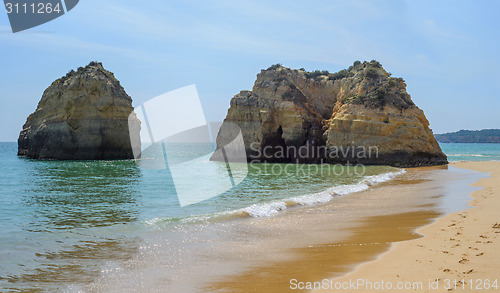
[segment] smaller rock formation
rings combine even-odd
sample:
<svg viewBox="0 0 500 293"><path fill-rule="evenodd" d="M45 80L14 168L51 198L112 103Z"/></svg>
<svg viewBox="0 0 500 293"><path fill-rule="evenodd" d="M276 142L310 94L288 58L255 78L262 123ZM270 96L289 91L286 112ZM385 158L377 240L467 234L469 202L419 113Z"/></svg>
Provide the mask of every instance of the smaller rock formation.
<svg viewBox="0 0 500 293"><path fill-rule="evenodd" d="M36 159L79 160L130 159L134 158L130 141L128 121L129 115L133 112L132 101L113 74L103 68L102 63L92 62L85 67L80 67L76 72L72 70L65 76L53 82L44 92L35 112L28 117L19 136L18 143L18 155ZM138 126L132 134L138 138L140 126L137 119Z"/></svg>

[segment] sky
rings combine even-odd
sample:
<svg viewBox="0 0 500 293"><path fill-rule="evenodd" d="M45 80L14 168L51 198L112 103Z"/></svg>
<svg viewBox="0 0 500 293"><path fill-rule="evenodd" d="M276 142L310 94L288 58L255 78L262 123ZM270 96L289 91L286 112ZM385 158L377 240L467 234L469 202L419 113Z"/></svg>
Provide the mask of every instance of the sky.
<svg viewBox="0 0 500 293"><path fill-rule="evenodd" d="M6 11L0 12L0 53L1 59L0 84L0 141L15 141L28 115L34 111L44 91L52 82L72 69L87 65L91 61L99 61L119 79L136 106L158 95L192 84L196 85L207 120L222 121L226 115L230 99L241 90L250 90L259 71L277 63L287 67L336 71L349 67L356 60L377 60L396 77L403 77L414 102L424 111L435 134L466 129L500 128L500 17L500 1L393 1L387 0L259 1L222 0L218 1L164 0L135 1L119 0L80 0L79 4L68 13L50 22L23 32L12 34Z"/></svg>

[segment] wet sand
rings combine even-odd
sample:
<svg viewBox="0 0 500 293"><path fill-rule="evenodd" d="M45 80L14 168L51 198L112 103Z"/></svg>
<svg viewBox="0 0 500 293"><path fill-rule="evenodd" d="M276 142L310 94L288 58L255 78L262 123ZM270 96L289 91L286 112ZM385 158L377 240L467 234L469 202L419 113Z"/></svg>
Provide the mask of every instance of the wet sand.
<svg viewBox="0 0 500 293"><path fill-rule="evenodd" d="M313 245L300 249L295 249L296 257L292 260L272 263L271 265L257 268L246 273L210 287L208 291L220 290L224 288L229 292L289 292L292 279L304 281L304 280L315 281L321 276L327 277L331 274L342 274L349 270L351 265L372 260L373 256L384 252L390 247L391 243L406 240L418 238L417 234L410 232L416 227L426 225L439 215L435 212L423 212L410 212L393 215L370 217L364 220L361 226L355 228L355 234L343 241L327 244Z"/></svg>
<svg viewBox="0 0 500 293"><path fill-rule="evenodd" d="M328 241L328 237L307 239L310 245L288 249L288 258L284 260L262 262L241 273L220 279L203 288L205 292L309 292L308 285L325 280L335 280L340 277L350 278L351 274L344 276L359 266L355 273L361 272L357 278L368 278L363 276L369 272L384 273L387 269L379 269L376 265L362 272L364 267L378 263L373 261L388 251L393 251L393 246L404 243L412 243L422 236L423 232L416 233L415 229L430 224L450 209L460 210L466 208L467 193L463 194L464 186L456 183L461 178L450 178L443 167L409 169L405 175L367 191L353 194L316 209L323 211L313 216L314 220L306 221L304 237L308 237L307 229L319 229L314 225L326 220L336 221L335 213L343 207L339 201L345 200L354 213L361 215L366 208L366 215L350 222L350 225L341 229L347 235L340 239L332 237L335 241ZM403 267L398 267L394 276L400 276L407 270ZM402 254L411 254L416 248L402 248ZM273 220L287 223L290 214ZM304 210L299 209L291 213L304 214ZM325 230L326 234L330 233L335 234L334 230ZM406 265L411 269L416 261ZM460 198L453 198L453 194L460 194ZM389 269L393 264L391 260L387 265ZM351 288L345 292L359 291ZM334 288L325 292L338 291ZM384 290L376 290L372 292L379 292Z"/></svg>
<svg viewBox="0 0 500 293"><path fill-rule="evenodd" d="M421 234L415 233L415 229L430 224L442 215L466 209L469 196L475 189L469 185L487 175L454 167L441 166L435 167L409 169L392 180L374 185L365 191L335 197L328 203L311 206L298 206L287 209L271 217L257 218L244 217L174 226L167 230L161 229L148 233L139 253L118 267L106 268L98 279L83 287L76 287L69 291L98 292L174 292L178 293L209 292L307 292L312 290L293 290L290 281L296 278L297 282L311 282L340 277L372 263L398 243L418 241Z"/></svg>
<svg viewBox="0 0 500 293"><path fill-rule="evenodd" d="M390 250L373 261L361 265L353 272L338 278L329 278L329 284L313 292L377 292L400 291L435 292L500 292L500 257L498 253L500 249L500 215L498 211L500 207L500 162L460 162L451 165L462 168L491 173L491 177L481 179L473 185L484 188L472 193L470 204L473 208L442 217L432 224L416 230L425 237L415 240L396 243ZM344 289L339 288L344 284Z"/></svg>

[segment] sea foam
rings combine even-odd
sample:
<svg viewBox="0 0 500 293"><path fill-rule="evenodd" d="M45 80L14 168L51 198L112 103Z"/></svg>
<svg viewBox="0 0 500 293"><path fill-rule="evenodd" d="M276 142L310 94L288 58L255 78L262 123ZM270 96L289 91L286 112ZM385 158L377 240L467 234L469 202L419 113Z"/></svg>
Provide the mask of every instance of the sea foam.
<svg viewBox="0 0 500 293"><path fill-rule="evenodd" d="M248 214L248 216L257 218L260 217L266 217L274 215L292 206L300 205L304 206L325 203L331 200L336 196L342 196L358 192L364 191L377 184L391 180L393 178L406 172L404 169L396 172L389 172L377 175L368 176L360 182L355 184L335 186L318 193L304 195L266 203L253 204L253 205L227 213Z"/></svg>
<svg viewBox="0 0 500 293"><path fill-rule="evenodd" d="M462 157L487 157L486 155L478 154L449 154L446 156L453 157L457 156Z"/></svg>
<svg viewBox="0 0 500 293"><path fill-rule="evenodd" d="M321 192L309 194L263 203L258 203L242 208L234 210L226 211L210 215L195 215L184 218L153 218L144 222L149 225L155 225L175 222L186 223L195 223L216 220L251 217L256 218L268 217L273 216L290 207L297 206L307 206L329 202L336 196L343 196L367 190L372 186L388 181L399 175L404 174L406 170L402 170L395 172L389 172L365 177L360 183L353 184L334 186Z"/></svg>

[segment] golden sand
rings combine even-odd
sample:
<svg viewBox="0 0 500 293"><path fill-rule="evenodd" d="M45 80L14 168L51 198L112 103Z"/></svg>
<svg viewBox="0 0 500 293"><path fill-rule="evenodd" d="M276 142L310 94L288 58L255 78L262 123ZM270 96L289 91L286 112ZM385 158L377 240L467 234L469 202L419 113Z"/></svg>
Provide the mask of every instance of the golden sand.
<svg viewBox="0 0 500 293"><path fill-rule="evenodd" d="M494 280L500 275L500 259L495 253L500 247L496 239L500 233L500 213L497 212L500 207L500 162L476 162L453 164L458 167L476 170L482 172L492 172L492 177L481 180L475 184L486 188L473 193L474 198L470 204L476 208L463 211L442 217L435 210L435 202L428 202L418 205L416 210L397 213L392 210L385 215L369 216L355 226L350 228L349 237L339 241L293 249L293 256L287 260L276 261L260 264L246 271L215 282L205 288L206 292L312 292L306 288L311 286L324 287L313 292L397 292L401 291L422 292L484 292L480 290L495 284ZM396 180L368 191L373 198L391 193L407 193L408 199L421 196L420 188L427 180L419 179L417 175L413 180ZM359 286L358 280L372 285ZM397 286L412 287L398 291ZM414 169L408 172L416 174L421 171ZM365 197L369 194L360 193L357 197ZM486 292L500 292L491 288ZM391 290L387 289L388 283L392 286ZM450 182L442 182L445 187Z"/></svg>
<svg viewBox="0 0 500 293"><path fill-rule="evenodd" d="M290 279L314 281L321 277L328 278L332 272L336 274L343 274L350 269L350 265L371 260L374 256L387 250L392 242L414 239L420 236L411 232L416 227L427 224L438 215L432 212L409 212L394 215L370 217L363 221L362 226L356 228L356 233L343 241L329 244L316 245L295 250L297 257L290 261L274 262L266 266L260 267L208 288L210 292L223 288L229 292L291 292Z"/></svg>
<svg viewBox="0 0 500 293"><path fill-rule="evenodd" d="M382 255L376 260L359 266L355 271L340 278L331 279L338 284L360 279L372 281L372 285L381 285L380 281L391 282L393 287L403 286L416 288L421 285L417 290L379 289L363 286L355 289L349 288L345 290L331 290L331 286L325 290L317 290L313 292L386 292L390 291L445 292L500 292L500 261L499 253L500 249L500 211L500 162L461 162L452 165L462 168L491 173L491 177L485 178L478 181L473 185L484 188L473 193L470 205L474 208L448 215L439 219L432 224L416 230L426 237L410 241L396 243L390 251Z"/></svg>

